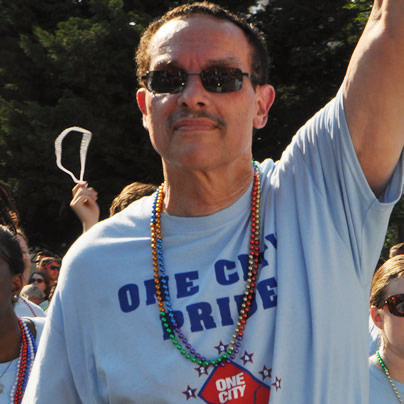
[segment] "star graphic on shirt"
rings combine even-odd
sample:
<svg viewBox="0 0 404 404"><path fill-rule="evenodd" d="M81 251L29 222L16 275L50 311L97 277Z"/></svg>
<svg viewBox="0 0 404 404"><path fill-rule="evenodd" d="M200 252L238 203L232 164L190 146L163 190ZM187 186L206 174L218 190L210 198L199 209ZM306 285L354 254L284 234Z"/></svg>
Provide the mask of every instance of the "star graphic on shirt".
<svg viewBox="0 0 404 404"><path fill-rule="evenodd" d="M276 378L274 383L272 383L272 387L273 385L276 389L277 392L280 388L281 390L281 379L277 377Z"/></svg>
<svg viewBox="0 0 404 404"><path fill-rule="evenodd" d="M184 394L186 397L187 401L191 398L197 398L196 396L196 392L197 388L193 389L188 385L187 386L187 390L181 393Z"/></svg>
<svg viewBox="0 0 404 404"><path fill-rule="evenodd" d="M218 346L215 346L215 349L217 349L219 355L220 354L225 353L227 351L228 345L224 344L221 340Z"/></svg>
<svg viewBox="0 0 404 404"><path fill-rule="evenodd" d="M203 375L204 375L208 376L209 374L208 369L204 366L202 365L196 368L194 368L198 373L199 377Z"/></svg>
<svg viewBox="0 0 404 404"><path fill-rule="evenodd" d="M245 351L243 356L241 356L242 361L243 359L243 363L245 366L247 362L249 362L253 363L253 362L252 358L254 354L253 353L249 353L246 351Z"/></svg>
<svg viewBox="0 0 404 404"><path fill-rule="evenodd" d="M267 377L270 378L272 377L272 368L268 369L264 364L263 370L258 372L259 373L260 373L262 377L262 381L264 381Z"/></svg>

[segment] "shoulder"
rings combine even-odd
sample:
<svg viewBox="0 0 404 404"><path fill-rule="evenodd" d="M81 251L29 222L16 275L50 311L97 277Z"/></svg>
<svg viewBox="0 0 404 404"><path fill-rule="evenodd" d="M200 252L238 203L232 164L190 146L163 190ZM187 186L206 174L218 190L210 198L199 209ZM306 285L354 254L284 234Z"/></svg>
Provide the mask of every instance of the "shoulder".
<svg viewBox="0 0 404 404"><path fill-rule="evenodd" d="M90 282L94 281L94 274L98 276L101 270L109 271L118 266L117 261L121 262L123 255L130 253L133 249L134 243L144 242L150 235L150 215L153 201L148 196L140 200L133 203L128 207L115 215L105 220L98 223L77 239L66 254L63 259L59 280L65 288L67 283L70 285L76 284L75 290L81 285L86 287L86 282ZM83 293L86 293L83 288Z"/></svg>
<svg viewBox="0 0 404 404"><path fill-rule="evenodd" d="M20 296L18 300L15 305L14 310L17 316L20 317L45 317L46 315L42 308L30 301Z"/></svg>
<svg viewBox="0 0 404 404"><path fill-rule="evenodd" d="M28 327L32 333L35 338L36 342L38 343L41 337L44 326L46 321L46 317L21 317L21 321L23 321Z"/></svg>

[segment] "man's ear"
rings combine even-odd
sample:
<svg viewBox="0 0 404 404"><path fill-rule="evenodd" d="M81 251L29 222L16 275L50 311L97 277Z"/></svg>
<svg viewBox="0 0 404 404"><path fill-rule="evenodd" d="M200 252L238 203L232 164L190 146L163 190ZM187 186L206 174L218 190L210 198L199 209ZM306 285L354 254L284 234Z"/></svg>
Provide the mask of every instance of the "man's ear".
<svg viewBox="0 0 404 404"><path fill-rule="evenodd" d="M377 328L381 329L379 330L384 330L384 314L383 310L377 308L372 306L370 309L370 316L371 316L373 321Z"/></svg>
<svg viewBox="0 0 404 404"><path fill-rule="evenodd" d="M257 101L257 108L253 123L254 128L258 129L262 128L266 125L268 117L268 113L275 99L275 91L274 87L268 84L262 85L257 85L256 91Z"/></svg>
<svg viewBox="0 0 404 404"><path fill-rule="evenodd" d="M19 295L24 283L23 280L23 274L15 274L17 275L13 275L11 279L11 285L12 301L15 301L15 296L19 296Z"/></svg>
<svg viewBox="0 0 404 404"><path fill-rule="evenodd" d="M147 120L146 119L147 115L146 98L146 89L142 88L141 88L137 91L136 95L137 103L140 110L142 114L142 119L143 125L146 130L148 130Z"/></svg>

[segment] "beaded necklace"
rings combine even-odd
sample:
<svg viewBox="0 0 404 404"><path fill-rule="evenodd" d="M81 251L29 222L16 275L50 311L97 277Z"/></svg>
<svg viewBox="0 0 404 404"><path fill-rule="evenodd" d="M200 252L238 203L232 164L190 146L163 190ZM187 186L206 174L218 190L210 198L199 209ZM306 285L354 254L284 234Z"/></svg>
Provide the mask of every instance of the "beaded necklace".
<svg viewBox="0 0 404 404"><path fill-rule="evenodd" d="M18 317L17 319L20 330L22 340L21 345L20 351L20 355L18 359L16 380L10 394L11 404L17 404L21 403L31 369L33 364L33 360L35 356L37 348L36 341L30 330L24 322L23 323Z"/></svg>
<svg viewBox="0 0 404 404"><path fill-rule="evenodd" d="M384 371L391 385L396 396L400 403L400 404L404 404L404 401L402 400L398 390L391 377L389 371L387 367L382 359L379 351L376 351L376 355L382 368Z"/></svg>
<svg viewBox="0 0 404 404"><path fill-rule="evenodd" d="M259 266L260 228L260 177L257 163L253 161L254 173L254 177L251 198L251 224L249 248L249 261L246 285L236 327L227 351L213 359L208 359L196 351L189 342L176 322L169 292L163 253L161 225L160 219L164 195L164 181L157 190L153 205L151 219L151 242L155 288L160 314L160 319L172 342L181 354L187 359L191 361L207 368L211 366L217 367L222 366L234 359L239 350L256 289L256 280Z"/></svg>

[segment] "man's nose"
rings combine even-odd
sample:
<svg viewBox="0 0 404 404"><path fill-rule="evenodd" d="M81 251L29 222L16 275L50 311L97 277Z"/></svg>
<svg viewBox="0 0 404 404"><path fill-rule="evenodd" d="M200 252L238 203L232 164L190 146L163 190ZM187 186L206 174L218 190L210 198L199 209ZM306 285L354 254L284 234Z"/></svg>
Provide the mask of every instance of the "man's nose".
<svg viewBox="0 0 404 404"><path fill-rule="evenodd" d="M191 108L195 107L200 108L206 106L208 102L210 96L208 91L204 87L201 80L200 74L196 73L190 73L187 77L186 83L178 98L178 102L185 106Z"/></svg>

